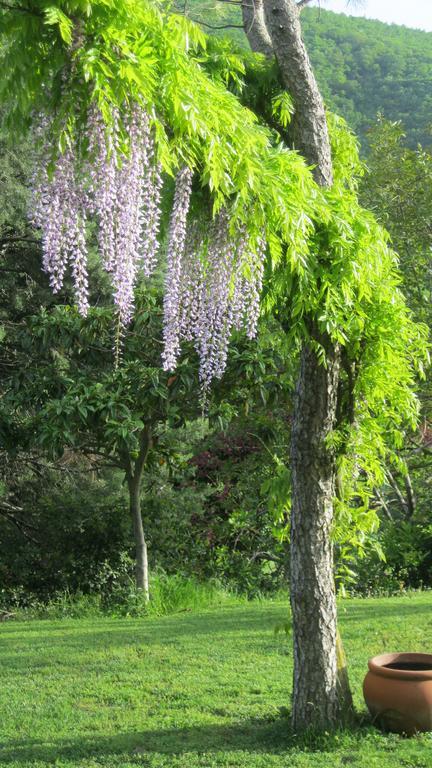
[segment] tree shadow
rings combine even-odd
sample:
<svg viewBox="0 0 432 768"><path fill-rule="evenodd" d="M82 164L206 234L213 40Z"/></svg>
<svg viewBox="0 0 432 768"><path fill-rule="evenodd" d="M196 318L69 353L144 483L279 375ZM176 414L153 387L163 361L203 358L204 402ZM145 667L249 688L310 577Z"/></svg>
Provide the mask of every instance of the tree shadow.
<svg viewBox="0 0 432 768"><path fill-rule="evenodd" d="M263 612L258 605L256 609L246 608L244 612L238 609L231 614L227 608L221 613L211 611L196 615L190 614L175 614L157 619L118 619L95 621L90 629L84 630L72 620L64 623L59 632L53 633L49 626L45 628L38 622L37 628L26 627L23 635L19 637L19 642L26 646L20 652L2 653L2 668L21 670L23 662L35 668L46 666L50 661L50 650L55 646L56 652L64 653L66 657L81 653L87 642L92 650L113 653L118 649L124 648L161 646L181 648L189 639L194 640L198 636L212 638L212 643L226 643L230 635L238 635L235 642L238 650L249 647L251 634L256 633L262 635L264 629L268 631L268 637L272 637L275 626L283 614L283 607L274 607ZM4 640L16 641L14 635L18 627L11 622L2 633ZM39 659L35 661L33 648L29 646L28 642L32 635L44 651ZM73 667L77 662L71 658L70 664L63 658L61 665ZM268 638L262 637L264 645ZM22 632L22 624L18 628Z"/></svg>
<svg viewBox="0 0 432 768"><path fill-rule="evenodd" d="M290 728L288 714L285 709L282 716L270 718L254 718L231 724L213 724L181 728L166 728L139 732L121 733L111 736L68 738L56 741L44 741L36 739L13 740L0 747L0 764L5 765L9 763L16 765L37 762L55 763L62 760L106 759L121 755L146 755L156 754L176 756L188 753L219 753L237 751L267 755L280 755L305 749L309 752L340 752L340 742L338 732L331 734L308 734L301 736L294 734ZM350 737L361 736L366 722L358 717L350 729Z"/></svg>
<svg viewBox="0 0 432 768"><path fill-rule="evenodd" d="M380 622L383 617L398 619L415 617L424 614L431 614L432 604L432 595L430 604L418 605L410 603L409 598L406 598L406 604L387 605L383 606L381 602L379 607L373 603L362 605L348 605L345 613L343 604L339 606L339 618L342 624L348 624L357 622L372 621L376 619L378 611Z"/></svg>

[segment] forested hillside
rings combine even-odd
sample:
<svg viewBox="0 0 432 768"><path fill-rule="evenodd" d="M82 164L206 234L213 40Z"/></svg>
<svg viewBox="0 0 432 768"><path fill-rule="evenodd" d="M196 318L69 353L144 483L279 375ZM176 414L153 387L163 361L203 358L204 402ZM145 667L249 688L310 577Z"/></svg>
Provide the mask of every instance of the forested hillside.
<svg viewBox="0 0 432 768"><path fill-rule="evenodd" d="M356 132L363 136L369 125L380 111L389 119L403 121L411 145L421 143L428 146L431 142L432 108L432 34L399 26L327 12L319 12L312 9L304 12L304 27L306 40L321 87L330 106L345 117Z"/></svg>
<svg viewBox="0 0 432 768"><path fill-rule="evenodd" d="M306 43L322 90L329 106L347 119L350 125L363 140L369 127L379 111L390 120L400 120L405 127L410 145L414 146L419 142L424 146L431 145L432 105L432 34L408 28L316 9L305 9L301 15ZM189 13L191 17L213 27L240 24L240 11L237 6L217 1L208 3L203 0L192 0ZM246 43L243 31L232 26L220 31L233 36L240 42Z"/></svg>

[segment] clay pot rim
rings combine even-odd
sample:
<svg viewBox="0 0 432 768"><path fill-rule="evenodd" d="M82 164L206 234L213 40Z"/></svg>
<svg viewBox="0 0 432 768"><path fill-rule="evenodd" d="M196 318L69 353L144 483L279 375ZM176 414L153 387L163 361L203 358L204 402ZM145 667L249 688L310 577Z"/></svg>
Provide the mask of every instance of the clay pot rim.
<svg viewBox="0 0 432 768"><path fill-rule="evenodd" d="M432 669L428 670L413 670L389 669L383 665L400 662L405 663L409 662L420 663L424 663L432 666L432 654L420 653L402 653L398 652L380 655L369 659L368 666L370 671L383 677L392 678L409 681L427 681L432 680Z"/></svg>

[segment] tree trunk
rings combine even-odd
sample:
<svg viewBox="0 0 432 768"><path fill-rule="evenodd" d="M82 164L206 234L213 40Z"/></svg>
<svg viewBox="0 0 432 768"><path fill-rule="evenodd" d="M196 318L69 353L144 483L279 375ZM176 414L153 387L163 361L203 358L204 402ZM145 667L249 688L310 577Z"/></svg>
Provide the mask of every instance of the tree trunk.
<svg viewBox="0 0 432 768"><path fill-rule="evenodd" d="M295 146L305 158L308 163L314 166L314 177L321 186L331 186L333 179L331 151L324 105L301 34L300 13L294 0L264 0L264 10L266 24L285 87L292 97L295 109L292 124Z"/></svg>
<svg viewBox="0 0 432 768"><path fill-rule="evenodd" d="M263 0L244 0L242 4L242 8L243 26L252 50L257 53L263 54L268 58L273 57L274 53L271 39L266 26L264 14Z"/></svg>
<svg viewBox="0 0 432 768"><path fill-rule="evenodd" d="M335 457L328 440L335 425L340 363L339 350L326 335L319 337L315 330L315 338L326 350L327 364L323 365L309 342L303 346L294 406L294 417L291 452L292 480L291 545L291 597L294 643L294 672L292 722L296 730L331 727L341 718L343 706L351 708L352 703L342 645L338 636L331 536L336 472ZM332 158L324 105L301 34L299 5L293 0L263 0L264 21L286 90L292 96L295 110L292 123L294 145L313 168L314 178L320 186L329 187L333 184ZM263 39L261 24L246 30L252 48L258 51ZM310 327L314 328L314 318L308 318Z"/></svg>
<svg viewBox="0 0 432 768"><path fill-rule="evenodd" d="M327 440L334 426L336 413L339 366L339 350L329 343L327 347L327 367L321 365L311 345L305 345L302 351L300 371L296 392L292 433L291 458L292 482L290 595L294 630L294 674L292 719L294 729L300 730L310 727L325 728L335 723L340 715L339 706L336 643L337 628L331 533L333 518L333 500L335 492L335 458Z"/></svg>
<svg viewBox="0 0 432 768"><path fill-rule="evenodd" d="M142 430L140 436L140 443L138 455L134 461L128 458L126 476L129 492L130 511L133 523L136 553L136 564L135 568L137 589L143 590L146 602L150 597L149 591L148 560L147 545L145 537L141 511L141 487L144 467L152 444L151 426L145 426Z"/></svg>
<svg viewBox="0 0 432 768"><path fill-rule="evenodd" d="M140 488L141 484L140 480L133 477L128 481L130 502L130 510L133 523L135 542L136 561L135 565L136 585L137 589L143 590L147 602L149 598L148 565L147 545L145 538L141 512Z"/></svg>

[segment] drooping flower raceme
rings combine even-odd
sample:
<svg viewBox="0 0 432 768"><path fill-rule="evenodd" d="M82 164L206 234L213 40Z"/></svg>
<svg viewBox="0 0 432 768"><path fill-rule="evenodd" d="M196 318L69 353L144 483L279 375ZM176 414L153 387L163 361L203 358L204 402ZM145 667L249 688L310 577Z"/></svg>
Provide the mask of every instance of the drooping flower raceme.
<svg viewBox="0 0 432 768"><path fill-rule="evenodd" d="M177 174L173 204L170 221L168 243L164 301L164 336L163 367L168 370L175 368L180 349L182 285L184 277L184 259L187 228L187 218L190 202L192 183L192 173L190 169L185 167Z"/></svg>
<svg viewBox="0 0 432 768"><path fill-rule="evenodd" d="M186 228L191 186L191 175L186 169L178 174L171 220L164 307L165 347L163 361L165 370L174 369L180 352L181 340L194 341L200 359L200 379L204 391L208 389L213 379L221 377L226 366L229 341L233 330L245 329L250 338L256 335L259 310L259 296L261 288L265 248L264 237L257 238L255 243L247 233L244 226L232 226L228 210L223 208L207 228L193 220Z"/></svg>
<svg viewBox="0 0 432 768"><path fill-rule="evenodd" d="M96 106L89 111L85 133L86 154L82 157L76 145L70 144L58 158L52 173L48 174L49 154L47 146L40 163L33 191L31 220L42 231L43 265L54 291L61 290L67 267L71 268L79 311L85 316L88 310L87 245L86 232L88 219L94 220L102 265L111 277L120 335L133 316L134 291L139 271L148 278L154 271L158 260L162 189L162 171L158 160L149 116L143 107L135 104L122 116L114 109L108 126ZM195 220L190 211L193 176L191 168L184 167L177 173L168 234L164 304L164 347L162 358L164 370L172 370L176 366L183 341L193 341L200 359L200 381L205 392L213 379L222 377L226 364L229 341L233 330L244 329L249 337L256 335L265 248L264 238L250 235L245 224L234 223L228 207L223 208L213 219ZM41 131L49 135L48 121L41 121Z"/></svg>
<svg viewBox="0 0 432 768"><path fill-rule="evenodd" d="M86 130L88 147L85 159L80 158L76 146L70 146L58 157L52 176L47 173L46 150L34 185L32 219L42 231L44 269L49 274L52 287L57 292L62 287L67 266L71 266L79 310L85 314L88 308L86 225L87 218L91 216L97 223L97 238L103 266L111 274L114 298L120 325L124 327L130 322L133 312L134 289L139 268L147 276L151 275L157 263L158 239L162 177L160 165L156 158L149 116L141 106L134 105L125 123L128 140L128 151L122 151L118 112L113 109L111 125L106 126L100 112L95 107L89 112Z"/></svg>
<svg viewBox="0 0 432 768"><path fill-rule="evenodd" d="M71 264L74 283L79 310L85 316L88 311L87 246L85 237L86 219L86 211L82 203L83 198L79 180L77 179L73 151L69 146L58 160L50 179L45 164L40 168L38 182L33 191L33 208L32 219L35 225L42 229L43 258L43 268L48 273L53 291L58 292L62 287L67 266Z"/></svg>

